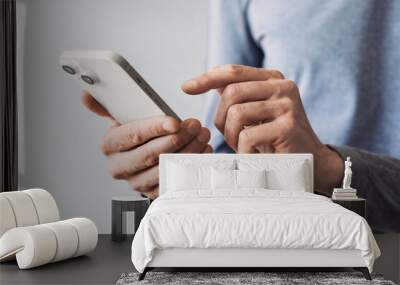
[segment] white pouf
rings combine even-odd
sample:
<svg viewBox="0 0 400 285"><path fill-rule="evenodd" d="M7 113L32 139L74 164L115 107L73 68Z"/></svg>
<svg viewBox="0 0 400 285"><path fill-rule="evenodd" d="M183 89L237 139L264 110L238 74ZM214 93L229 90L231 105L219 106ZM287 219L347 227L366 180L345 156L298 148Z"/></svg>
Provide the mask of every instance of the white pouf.
<svg viewBox="0 0 400 285"><path fill-rule="evenodd" d="M77 218L69 220L61 221L48 224L43 224L26 227L20 227L9 230L0 238L0 261L12 259L15 256L20 269L26 269L39 266L44 264L82 255L91 251L96 247L98 235L97 229L93 222L85 218Z"/></svg>
<svg viewBox="0 0 400 285"><path fill-rule="evenodd" d="M30 190L6 192L0 193L0 262L16 259L20 269L26 269L83 255L95 249L98 239L98 232L96 226L91 220L84 218L76 218L63 221L59 221L59 211L56 202L50 193L43 189L28 189Z"/></svg>
<svg viewBox="0 0 400 285"><path fill-rule="evenodd" d="M78 247L79 239L78 233L73 226L65 221L55 222L42 225L49 228L54 232L58 245L57 249L56 254L51 262L55 262L69 258L75 255L77 251Z"/></svg>
<svg viewBox="0 0 400 285"><path fill-rule="evenodd" d="M21 192L28 194L32 200L34 204L39 220L39 224L54 222L60 220L59 211L57 205L52 195L47 191L43 189L28 189Z"/></svg>
<svg viewBox="0 0 400 285"><path fill-rule="evenodd" d="M15 191L11 192L4 192L0 194L8 200L13 210L14 215L17 227L31 226L39 223L38 216L36 212L34 204L30 196L22 191Z"/></svg>
<svg viewBox="0 0 400 285"><path fill-rule="evenodd" d="M79 237L78 247L74 256L74 257L82 255L95 249L98 241L98 233L97 228L94 223L90 220L85 218L75 218L64 221L70 224L75 227Z"/></svg>
<svg viewBox="0 0 400 285"><path fill-rule="evenodd" d="M0 237L7 231L17 226L16 223L15 217L10 203L6 197L0 195Z"/></svg>

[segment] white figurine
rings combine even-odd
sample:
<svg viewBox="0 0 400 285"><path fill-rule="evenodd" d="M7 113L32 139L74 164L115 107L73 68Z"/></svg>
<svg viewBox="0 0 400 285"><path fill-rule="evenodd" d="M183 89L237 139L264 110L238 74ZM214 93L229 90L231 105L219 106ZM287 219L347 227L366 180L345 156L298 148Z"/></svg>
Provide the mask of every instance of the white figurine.
<svg viewBox="0 0 400 285"><path fill-rule="evenodd" d="M345 163L345 167L344 174L343 184L342 188L345 189L353 189L351 188L352 172L352 168L351 170L352 162L350 161L350 157L347 157L347 160L343 163Z"/></svg>

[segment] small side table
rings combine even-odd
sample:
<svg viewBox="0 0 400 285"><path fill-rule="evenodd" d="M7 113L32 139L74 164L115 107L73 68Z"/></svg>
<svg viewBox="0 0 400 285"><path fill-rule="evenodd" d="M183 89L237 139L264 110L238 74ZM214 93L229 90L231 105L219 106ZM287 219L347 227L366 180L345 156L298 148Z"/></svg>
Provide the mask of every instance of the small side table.
<svg viewBox="0 0 400 285"><path fill-rule="evenodd" d="M356 198L354 199L332 199L333 202L338 204L345 208L350 210L356 213L364 218L366 218L366 199L360 198Z"/></svg>
<svg viewBox="0 0 400 285"><path fill-rule="evenodd" d="M112 241L116 241L119 242L124 240L127 238L127 234L123 232L126 227L124 224L124 217L125 212L134 212L134 219L135 233L150 204L150 200L147 198L131 196L118 196L112 198Z"/></svg>

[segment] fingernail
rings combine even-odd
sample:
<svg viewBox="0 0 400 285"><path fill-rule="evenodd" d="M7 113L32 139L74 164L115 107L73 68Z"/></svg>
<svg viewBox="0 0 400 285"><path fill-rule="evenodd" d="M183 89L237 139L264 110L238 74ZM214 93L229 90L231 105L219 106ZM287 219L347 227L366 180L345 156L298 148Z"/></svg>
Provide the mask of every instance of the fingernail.
<svg viewBox="0 0 400 285"><path fill-rule="evenodd" d="M186 128L187 132L192 135L196 135L198 132L199 131L198 124L192 121L190 122L189 123Z"/></svg>
<svg viewBox="0 0 400 285"><path fill-rule="evenodd" d="M164 130L168 131L169 132L174 132L176 130L175 127L172 122L164 122L163 125Z"/></svg>

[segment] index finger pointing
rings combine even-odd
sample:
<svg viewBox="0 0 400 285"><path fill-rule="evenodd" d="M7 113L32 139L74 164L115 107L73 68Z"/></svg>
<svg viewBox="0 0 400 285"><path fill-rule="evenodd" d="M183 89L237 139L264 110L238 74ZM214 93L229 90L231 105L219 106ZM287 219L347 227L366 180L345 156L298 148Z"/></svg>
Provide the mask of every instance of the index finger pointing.
<svg viewBox="0 0 400 285"><path fill-rule="evenodd" d="M247 81L256 81L267 80L271 78L283 78L283 75L279 71L240 65L227 65L222 67L214 68L203 74L190 80L185 82L182 86L183 91L188 94L195 95L203 93L213 89L223 88L228 85L232 83Z"/></svg>

